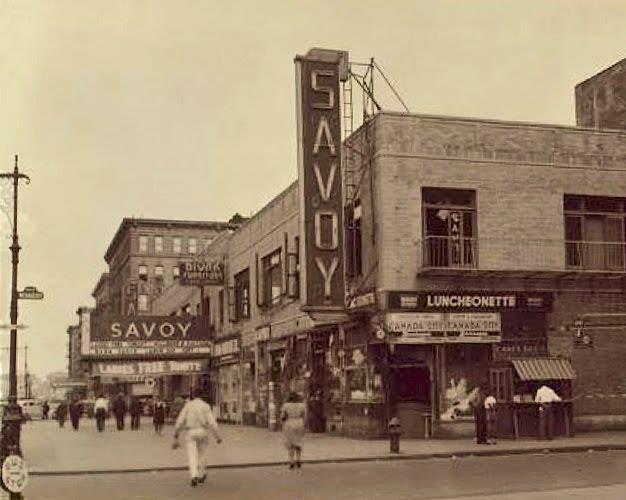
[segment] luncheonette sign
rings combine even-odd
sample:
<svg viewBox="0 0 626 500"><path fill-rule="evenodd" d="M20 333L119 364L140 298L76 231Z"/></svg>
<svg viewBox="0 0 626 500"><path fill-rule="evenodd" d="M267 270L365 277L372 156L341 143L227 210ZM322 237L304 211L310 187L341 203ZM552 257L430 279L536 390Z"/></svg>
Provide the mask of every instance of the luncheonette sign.
<svg viewBox="0 0 626 500"><path fill-rule="evenodd" d="M553 299L551 293L543 292L515 292L463 291L434 291L432 292L390 292L388 296L388 310L393 311L412 311L429 312L444 311L448 312L461 311L508 311L523 310L546 311L551 309Z"/></svg>
<svg viewBox="0 0 626 500"><path fill-rule="evenodd" d="M98 357L166 357L174 355L210 354L212 345L209 326L207 318L202 316L114 316L110 315L100 316L92 315L88 341L83 340L87 351L82 355Z"/></svg>
<svg viewBox="0 0 626 500"><path fill-rule="evenodd" d="M501 333L501 318L500 313L388 313L385 317L385 330L389 333L391 341L411 343L482 342L499 342Z"/></svg>
<svg viewBox="0 0 626 500"><path fill-rule="evenodd" d="M195 261L183 262L179 264L179 283L184 286L189 285L207 286L214 285L216 286L224 284L224 266L222 261L204 261Z"/></svg>
<svg viewBox="0 0 626 500"><path fill-rule="evenodd" d="M295 57L296 77L298 136L298 154L300 205L300 261L304 263L301 295L304 304L309 310L342 309L345 305L343 250L341 138L340 100L339 81L347 75L347 52L313 49L304 56Z"/></svg>

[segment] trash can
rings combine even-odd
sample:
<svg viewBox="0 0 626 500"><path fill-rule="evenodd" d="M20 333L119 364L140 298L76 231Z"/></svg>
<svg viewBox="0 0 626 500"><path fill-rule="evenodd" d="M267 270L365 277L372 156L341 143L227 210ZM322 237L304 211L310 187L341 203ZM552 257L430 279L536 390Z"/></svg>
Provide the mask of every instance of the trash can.
<svg viewBox="0 0 626 500"><path fill-rule="evenodd" d="M388 431L390 442L390 453L400 453L400 438L401 430L400 421L397 417L393 417L389 422L388 427Z"/></svg>

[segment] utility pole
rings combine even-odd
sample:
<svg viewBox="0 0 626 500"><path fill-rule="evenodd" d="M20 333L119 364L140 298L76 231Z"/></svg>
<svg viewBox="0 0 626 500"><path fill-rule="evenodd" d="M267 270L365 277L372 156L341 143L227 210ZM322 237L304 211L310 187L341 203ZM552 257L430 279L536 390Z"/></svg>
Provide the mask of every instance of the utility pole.
<svg viewBox="0 0 626 500"><path fill-rule="evenodd" d="M6 457L10 455L22 455L20 445L20 437L22 418L22 413L17 401L17 355L18 301L17 278L20 246L19 246L17 221L18 207L18 184L20 179L24 179L28 185L30 181L28 176L18 171L18 157L16 154L13 173L0 173L0 179L13 179L13 211L12 244L10 248L12 253L12 281L10 311L10 350L8 403L3 414L2 429L2 445L1 450L3 464ZM11 500L21 499L22 495L18 493L11 493Z"/></svg>

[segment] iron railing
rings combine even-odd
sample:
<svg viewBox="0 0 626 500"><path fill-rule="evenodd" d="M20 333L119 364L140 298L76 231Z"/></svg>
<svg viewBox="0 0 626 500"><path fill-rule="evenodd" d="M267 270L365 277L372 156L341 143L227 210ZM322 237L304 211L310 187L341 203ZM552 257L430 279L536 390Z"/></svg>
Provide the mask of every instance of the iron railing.
<svg viewBox="0 0 626 500"><path fill-rule="evenodd" d="M626 272L626 242L572 241L549 239L478 238L435 236L428 236L420 242L421 252L421 269L438 269L517 270L546 271L565 271L572 270L606 272Z"/></svg>

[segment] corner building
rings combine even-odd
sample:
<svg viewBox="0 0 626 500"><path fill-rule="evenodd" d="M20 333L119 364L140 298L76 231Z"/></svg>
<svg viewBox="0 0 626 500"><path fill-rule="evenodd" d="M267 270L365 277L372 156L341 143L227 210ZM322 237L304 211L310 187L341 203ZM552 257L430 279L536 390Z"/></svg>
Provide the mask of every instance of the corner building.
<svg viewBox="0 0 626 500"><path fill-rule="evenodd" d="M503 407L500 433L513 433L507 403L529 401L540 384L548 383L571 404L577 429L624 424L626 412L624 324L626 253L626 132L545 125L407 114L379 113L349 138L347 172L356 188L348 222L349 288L354 299L350 312L358 326L346 332L347 388L343 422L349 435L383 436L389 416L399 415L404 435L419 437L470 434L473 424L468 400L479 384L487 384Z"/></svg>

